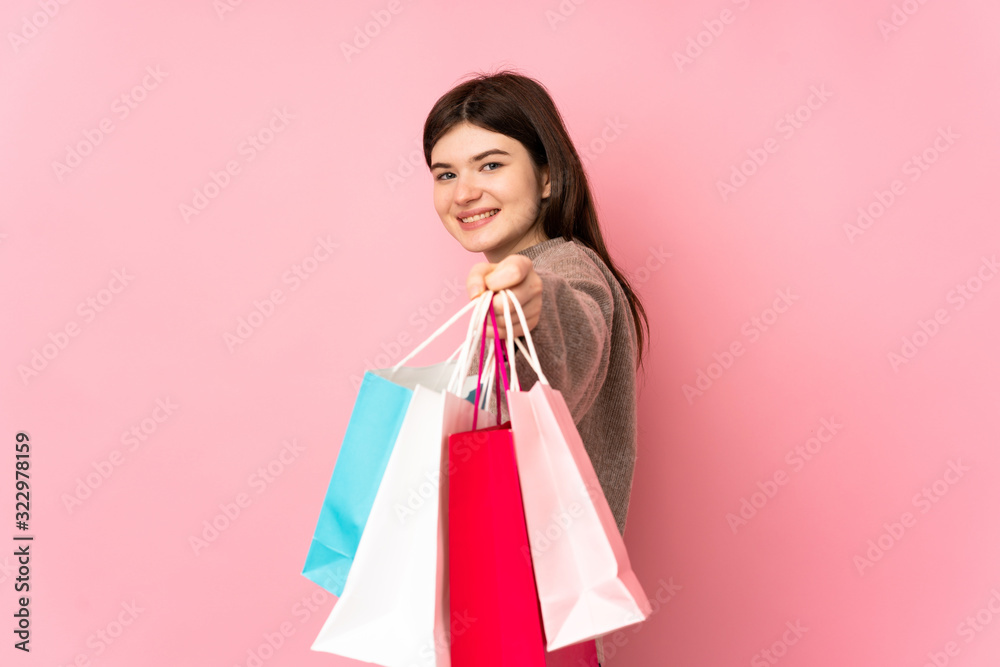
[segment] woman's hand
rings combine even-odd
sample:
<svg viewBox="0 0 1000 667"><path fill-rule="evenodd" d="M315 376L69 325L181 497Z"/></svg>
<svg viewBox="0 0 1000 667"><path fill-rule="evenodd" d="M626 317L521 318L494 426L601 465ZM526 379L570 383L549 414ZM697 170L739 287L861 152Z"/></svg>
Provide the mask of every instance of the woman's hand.
<svg viewBox="0 0 1000 667"><path fill-rule="evenodd" d="M474 299L487 290L498 292L504 289L510 289L521 304L527 321L527 330L532 330L538 323L541 311L542 297L542 280L535 271L531 260L523 255L513 254L495 264L483 262L473 266L467 278L467 289L470 299ZM506 339L506 324L503 316L504 310L502 295L498 294L492 302L500 338ZM517 312L511 302L509 308L513 324L514 337L518 337L524 334L522 323L518 321ZM493 333L492 326L487 326L487 336L492 339Z"/></svg>

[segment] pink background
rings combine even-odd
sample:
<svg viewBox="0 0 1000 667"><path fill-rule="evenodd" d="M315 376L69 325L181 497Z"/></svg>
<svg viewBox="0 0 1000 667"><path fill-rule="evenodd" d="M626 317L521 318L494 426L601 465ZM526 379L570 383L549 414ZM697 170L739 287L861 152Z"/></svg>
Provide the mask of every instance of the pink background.
<svg viewBox="0 0 1000 667"><path fill-rule="evenodd" d="M445 233L431 205L431 181L418 150L422 124L435 99L471 72L511 65L548 86L586 163L613 255L634 279L650 314L652 339L640 405L640 450L625 542L656 612L646 623L606 641L610 665L995 665L1000 657L1000 581L997 327L1000 298L997 188L999 7L991 2L643 2L398 3L241 2L222 14L211 0L180 3L7 1L1 11L0 149L0 310L4 318L0 371L0 495L7 524L0 562L5 664L188 665L338 665L358 664L308 649L335 600L299 574L365 363L395 362L459 307L471 257ZM13 650L13 438L20 429L31 434L32 652ZM240 515L198 550L190 542L223 513ZM257 303L263 311L246 341L226 343ZM457 333L419 358L432 364L457 342ZM347 57L340 45L356 39L364 47ZM857 227L859 206L873 215Z"/></svg>

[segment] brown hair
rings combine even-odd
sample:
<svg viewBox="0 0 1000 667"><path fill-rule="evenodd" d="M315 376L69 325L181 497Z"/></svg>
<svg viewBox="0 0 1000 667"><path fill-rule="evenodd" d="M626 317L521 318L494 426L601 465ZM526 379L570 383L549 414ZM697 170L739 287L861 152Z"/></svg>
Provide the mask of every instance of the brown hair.
<svg viewBox="0 0 1000 667"><path fill-rule="evenodd" d="M603 238L584 169L555 104L542 84L509 69L492 74L480 73L455 87L439 98L425 120L423 135L423 146L426 162L430 168L432 150L437 141L455 125L464 122L514 138L526 148L537 168L549 165L551 196L542 200L539 215L545 234L550 238L577 239L599 255L621 286L629 303L637 338L637 365L641 367L644 343L648 338L648 319L641 302L624 275L611 259Z"/></svg>

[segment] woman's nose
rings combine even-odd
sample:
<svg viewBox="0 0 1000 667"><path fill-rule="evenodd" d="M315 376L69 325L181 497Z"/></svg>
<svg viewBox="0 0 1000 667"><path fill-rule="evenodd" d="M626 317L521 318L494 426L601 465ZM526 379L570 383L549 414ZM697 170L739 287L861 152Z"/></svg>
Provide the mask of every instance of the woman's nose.
<svg viewBox="0 0 1000 667"><path fill-rule="evenodd" d="M472 179L464 178L459 178L455 191L455 201L462 204L479 199L481 189L477 185Z"/></svg>

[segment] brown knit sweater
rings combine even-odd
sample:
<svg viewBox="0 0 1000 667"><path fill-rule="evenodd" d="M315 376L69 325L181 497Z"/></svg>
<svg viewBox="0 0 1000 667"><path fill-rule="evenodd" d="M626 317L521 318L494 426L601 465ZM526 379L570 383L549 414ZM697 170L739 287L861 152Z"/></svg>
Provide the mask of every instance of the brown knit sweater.
<svg viewBox="0 0 1000 667"><path fill-rule="evenodd" d="M530 258L543 284L541 317L531 333L541 367L552 387L562 394L573 417L620 532L624 534L632 483L637 441L636 358L636 334L629 304L617 280L595 252L576 240L567 241L561 237L547 240L518 252ZM526 392L536 383L537 376L518 350L516 354L517 373L521 390ZM505 401L501 411L502 420L508 419Z"/></svg>

